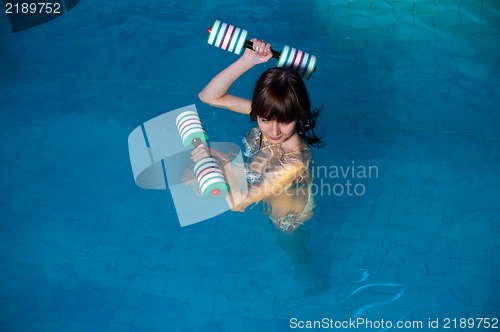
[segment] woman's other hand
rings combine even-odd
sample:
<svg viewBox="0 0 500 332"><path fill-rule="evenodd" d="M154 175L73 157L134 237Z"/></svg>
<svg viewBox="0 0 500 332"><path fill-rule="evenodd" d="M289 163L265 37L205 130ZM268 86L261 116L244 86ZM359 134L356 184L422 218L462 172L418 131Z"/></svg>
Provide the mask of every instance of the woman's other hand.
<svg viewBox="0 0 500 332"><path fill-rule="evenodd" d="M215 149L210 148L203 144L199 144L191 153L191 158L195 163L204 158L210 157L214 158L218 161L221 166L223 166L230 162L230 159L223 153Z"/></svg>
<svg viewBox="0 0 500 332"><path fill-rule="evenodd" d="M191 154L191 158L195 163L204 158L211 157L211 151L209 147L203 144L201 144L196 147L196 148L192 150Z"/></svg>

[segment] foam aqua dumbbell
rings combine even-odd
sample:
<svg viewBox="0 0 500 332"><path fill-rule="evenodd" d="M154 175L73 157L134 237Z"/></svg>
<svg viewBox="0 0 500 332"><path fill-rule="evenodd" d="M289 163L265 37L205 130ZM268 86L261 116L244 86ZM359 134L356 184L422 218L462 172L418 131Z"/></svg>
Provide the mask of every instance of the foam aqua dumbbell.
<svg viewBox="0 0 500 332"><path fill-rule="evenodd" d="M208 29L208 44L236 54L241 54L244 48L244 47L252 49L252 42L247 39L248 34L247 30L238 28L232 25L216 20L211 28ZM311 75L316 69L316 56L310 54L300 50L285 45L281 52L271 50L274 58L278 60L277 67L288 68L294 69L304 78L309 79Z"/></svg>
<svg viewBox="0 0 500 332"><path fill-rule="evenodd" d="M193 145L197 146L203 142L205 143L208 141L208 137L204 129L200 119L196 111L186 111L178 115L176 120L176 124L184 146L189 147Z"/></svg>
<svg viewBox="0 0 500 332"><path fill-rule="evenodd" d="M218 163L213 157L207 157L200 160L195 164L194 169L195 176L201 193L205 196L210 197L216 197L222 194L228 193L228 186L225 180L223 172ZM197 112L191 111L187 111L178 115L176 121L176 125L182 140L184 146L189 147L191 146L196 147L202 143L207 144L208 138Z"/></svg>
<svg viewBox="0 0 500 332"><path fill-rule="evenodd" d="M225 180L224 175L219 165L215 159L211 157L207 157L202 159L195 164L194 169L195 176L201 192L204 196L215 197L219 196L220 194L224 194L228 193L228 186Z"/></svg>

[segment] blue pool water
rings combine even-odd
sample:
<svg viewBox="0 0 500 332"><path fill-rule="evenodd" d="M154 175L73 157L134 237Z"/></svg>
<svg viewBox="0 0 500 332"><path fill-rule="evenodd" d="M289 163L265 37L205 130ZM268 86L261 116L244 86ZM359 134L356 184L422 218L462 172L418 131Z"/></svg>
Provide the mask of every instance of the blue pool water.
<svg viewBox="0 0 500 332"><path fill-rule="evenodd" d="M379 322L422 322L422 332L438 319L439 330L461 318L500 318L500 112L500 6L497 0L312 0L298 4L292 1L81 1L74 9L56 20L13 34L5 14L0 14L0 170L0 327L4 331L287 331L301 323L328 318L341 322L356 319L372 320L373 326L359 325L356 330L391 330ZM279 49L284 43L316 54L319 66L307 84L314 106L324 108L316 131L328 145L315 151L316 216L290 237L278 233L257 207L243 214L228 212L199 224L180 228L169 191L143 190L134 185L126 138L135 127L158 115L194 102L213 141L237 142L252 125L245 117L201 104L196 95L214 74L237 58L206 44L206 30L217 18L248 30L251 35L269 40ZM249 97L255 80L271 63L252 70L232 88L235 94ZM371 167L378 171L370 174L343 174L341 169ZM348 194L347 180L357 192Z"/></svg>

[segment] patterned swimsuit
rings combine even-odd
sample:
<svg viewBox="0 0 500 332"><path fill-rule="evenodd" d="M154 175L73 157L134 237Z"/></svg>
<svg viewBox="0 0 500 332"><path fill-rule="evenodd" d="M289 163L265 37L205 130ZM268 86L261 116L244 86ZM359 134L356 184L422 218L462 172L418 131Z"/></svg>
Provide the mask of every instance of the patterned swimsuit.
<svg viewBox="0 0 500 332"><path fill-rule="evenodd" d="M283 215L277 216L270 216L270 219L277 228L285 232L294 230L313 215L314 204L311 192L311 185L312 181L308 167L311 156L311 152L308 146L302 142L301 146L294 150L286 153L277 145L269 143L258 128L253 128L243 139L245 162L245 175L250 188L257 187L267 181L272 182L280 172L285 172L289 171L296 175L291 184L287 185L285 189L289 192L301 193L307 196L303 210L301 212L291 211ZM267 211L272 212L272 206ZM265 205L269 200L264 200Z"/></svg>

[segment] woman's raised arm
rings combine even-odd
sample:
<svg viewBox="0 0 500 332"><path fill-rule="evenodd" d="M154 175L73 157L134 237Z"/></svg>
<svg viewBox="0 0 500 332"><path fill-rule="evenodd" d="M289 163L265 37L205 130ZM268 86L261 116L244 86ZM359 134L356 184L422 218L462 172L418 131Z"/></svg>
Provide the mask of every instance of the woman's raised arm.
<svg viewBox="0 0 500 332"><path fill-rule="evenodd" d="M252 39L253 45L253 50L247 48L242 56L232 64L215 76L199 94L200 101L213 106L228 109L240 113L249 114L251 109L251 101L247 99L228 94L228 90L237 79L256 64L267 62L272 56L271 49L271 45L256 39Z"/></svg>

